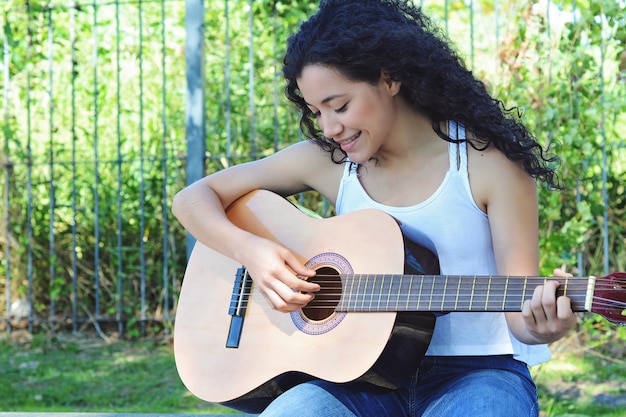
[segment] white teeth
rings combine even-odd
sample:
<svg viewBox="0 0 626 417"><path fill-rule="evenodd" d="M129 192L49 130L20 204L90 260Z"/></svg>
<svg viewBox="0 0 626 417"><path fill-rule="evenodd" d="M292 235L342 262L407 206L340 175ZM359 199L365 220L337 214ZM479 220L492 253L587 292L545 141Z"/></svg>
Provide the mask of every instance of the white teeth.
<svg viewBox="0 0 626 417"><path fill-rule="evenodd" d="M355 141L360 135L360 133L358 133L351 138L347 140L338 142L342 145L346 145Z"/></svg>

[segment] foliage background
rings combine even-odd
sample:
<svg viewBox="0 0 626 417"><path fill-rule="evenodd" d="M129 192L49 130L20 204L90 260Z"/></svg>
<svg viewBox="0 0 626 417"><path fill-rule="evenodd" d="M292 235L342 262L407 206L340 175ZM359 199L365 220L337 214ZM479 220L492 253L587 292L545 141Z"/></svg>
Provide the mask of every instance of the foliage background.
<svg viewBox="0 0 626 417"><path fill-rule="evenodd" d="M121 322L115 331L131 336L168 331L175 313L176 295L185 263L185 233L169 216L170 196L185 185L185 4L181 0L91 4L12 0L1 4L4 51L1 92L3 101L1 167L3 174L0 240L0 302L6 306L4 325L10 324L11 304L21 298L32 304L28 323L48 329L63 327L75 312L85 325ZM601 275L609 271L626 269L625 225L626 37L626 17L624 0L521 1L523 0L423 1L425 9L445 27L476 74L509 106L517 106L538 140L560 155L563 192L540 189L541 273L549 275L554 267L562 265L575 273ZM296 115L283 98L279 74L281 53L289 33L316 7L316 1L206 1L205 5L207 172L266 155L301 138ZM621 330L607 332L604 322L593 317L583 322L592 337L625 336ZM306 195L305 204L321 212L329 209L316 196Z"/></svg>

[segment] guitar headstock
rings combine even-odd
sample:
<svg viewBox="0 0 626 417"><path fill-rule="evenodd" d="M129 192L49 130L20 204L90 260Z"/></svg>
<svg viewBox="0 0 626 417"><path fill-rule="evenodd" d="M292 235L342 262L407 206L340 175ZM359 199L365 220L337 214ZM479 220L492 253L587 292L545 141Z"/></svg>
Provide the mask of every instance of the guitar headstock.
<svg viewBox="0 0 626 417"><path fill-rule="evenodd" d="M611 322L622 325L626 325L626 273L622 272L617 272L602 278L596 278L592 306L591 311L604 317Z"/></svg>

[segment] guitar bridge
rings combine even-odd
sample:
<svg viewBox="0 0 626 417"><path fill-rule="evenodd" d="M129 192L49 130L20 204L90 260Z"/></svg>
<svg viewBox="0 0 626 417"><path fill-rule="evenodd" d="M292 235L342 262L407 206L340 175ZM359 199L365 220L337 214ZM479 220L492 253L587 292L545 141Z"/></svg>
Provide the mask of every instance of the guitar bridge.
<svg viewBox="0 0 626 417"><path fill-rule="evenodd" d="M242 265L237 271L235 278L234 285L229 308L229 313L231 320L226 345L227 348L238 348L240 343L244 320L252 284L252 280L246 268Z"/></svg>

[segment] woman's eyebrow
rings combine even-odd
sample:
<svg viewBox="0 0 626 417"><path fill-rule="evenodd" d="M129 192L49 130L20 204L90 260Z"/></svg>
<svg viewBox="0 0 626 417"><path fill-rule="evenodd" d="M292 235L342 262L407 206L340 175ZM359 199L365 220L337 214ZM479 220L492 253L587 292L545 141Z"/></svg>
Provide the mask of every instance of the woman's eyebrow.
<svg viewBox="0 0 626 417"><path fill-rule="evenodd" d="M334 95L331 95L325 98L321 101L321 104L325 104L328 102L333 100L334 99L339 98L345 96L345 94L338 94ZM309 106L314 106L314 105L309 103L305 101L305 104Z"/></svg>

